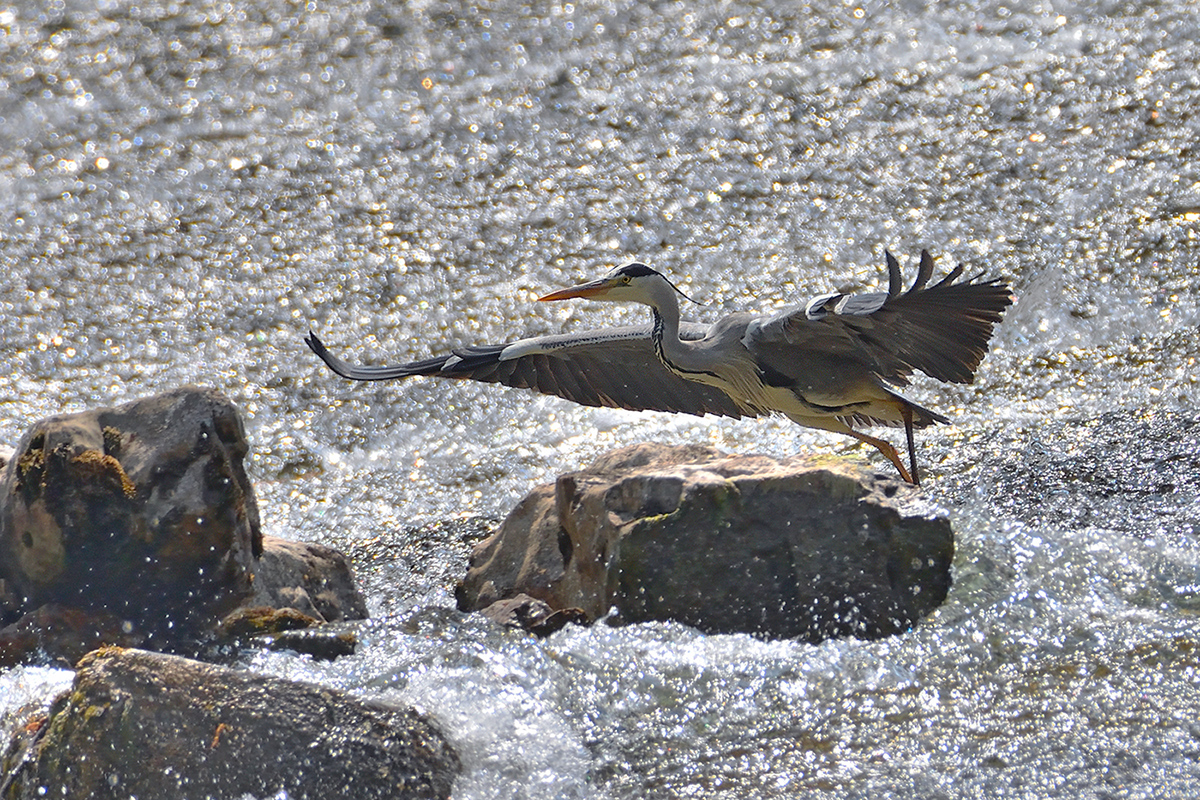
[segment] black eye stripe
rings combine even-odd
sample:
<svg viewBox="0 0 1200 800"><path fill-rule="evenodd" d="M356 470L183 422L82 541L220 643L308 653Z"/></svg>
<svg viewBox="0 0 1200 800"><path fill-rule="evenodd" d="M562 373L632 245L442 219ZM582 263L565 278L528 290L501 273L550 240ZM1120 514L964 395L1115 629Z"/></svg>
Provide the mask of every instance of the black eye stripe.
<svg viewBox="0 0 1200 800"><path fill-rule="evenodd" d="M655 270L639 262L635 262L624 266L618 270L618 274L632 278L635 277L643 277L660 274Z"/></svg>

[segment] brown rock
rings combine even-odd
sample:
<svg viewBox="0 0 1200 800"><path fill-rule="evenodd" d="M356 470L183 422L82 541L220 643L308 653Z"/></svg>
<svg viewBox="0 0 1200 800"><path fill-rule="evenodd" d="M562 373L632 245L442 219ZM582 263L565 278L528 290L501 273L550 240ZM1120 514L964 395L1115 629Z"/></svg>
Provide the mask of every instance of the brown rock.
<svg viewBox="0 0 1200 800"><path fill-rule="evenodd" d="M222 620L218 632L225 639L257 641L276 650L287 649L327 660L354 653L357 647L357 636L352 630L337 629L344 626L331 625L291 608L254 607L238 609Z"/></svg>
<svg viewBox="0 0 1200 800"><path fill-rule="evenodd" d="M728 456L706 447L640 445L608 453L585 471L561 476L555 485L538 487L517 506L495 535L477 546L458 593L460 609L477 610L523 593L559 609L578 607L594 620L615 607L623 621L676 620L710 632L743 632L816 641L833 636L879 637L904 631L943 601L950 585L953 534L946 518L905 510L919 498L919 492L893 479L841 462L817 464L799 459L782 460L764 456Z"/></svg>
<svg viewBox="0 0 1200 800"><path fill-rule="evenodd" d="M141 646L146 638L132 629L127 622L103 611L90 611L54 604L47 604L25 614L16 621L0 630L0 669L39 659L53 659L73 664L84 655L102 645L117 644L124 646Z"/></svg>
<svg viewBox="0 0 1200 800"><path fill-rule="evenodd" d="M231 402L214 390L190 387L116 407L48 418L34 425L23 437L0 479L0 602L3 616L10 619L50 602L108 613L142 627L176 635L198 624L208 626L251 594L255 558L262 548L257 503L242 463L248 449L240 418Z"/></svg>
<svg viewBox="0 0 1200 800"><path fill-rule="evenodd" d="M364 701L336 691L142 651L105 648L81 660L73 687L55 702L48 718L17 731L3 759L5 769L0 794L6 800L22 800L46 796L122 800L132 796L170 800L201 797L273 796L285 789L290 798L447 798L460 767L457 756L434 724L411 709Z"/></svg>
<svg viewBox="0 0 1200 800"><path fill-rule="evenodd" d="M318 544L298 542L267 536L263 540L263 553L256 567L255 594L245 602L246 606L265 606L278 609L291 608L324 622L365 619L367 615L366 600L354 582L349 561L343 554Z"/></svg>
<svg viewBox="0 0 1200 800"><path fill-rule="evenodd" d="M220 634L226 638L243 639L289 631L306 629L320 625L322 621L291 608L276 608L265 606L239 608L222 620L219 627Z"/></svg>
<svg viewBox="0 0 1200 800"><path fill-rule="evenodd" d="M357 650L358 640L354 631L340 630L336 623L311 629L284 631L270 636L267 643L272 650L290 650L320 660L330 660L354 654Z"/></svg>
<svg viewBox="0 0 1200 800"><path fill-rule="evenodd" d="M524 594L517 594L516 596L495 601L480 611L483 615L504 627L525 630L541 637L548 636L570 623L587 624L591 622L586 613L577 608L554 610L545 602Z"/></svg>

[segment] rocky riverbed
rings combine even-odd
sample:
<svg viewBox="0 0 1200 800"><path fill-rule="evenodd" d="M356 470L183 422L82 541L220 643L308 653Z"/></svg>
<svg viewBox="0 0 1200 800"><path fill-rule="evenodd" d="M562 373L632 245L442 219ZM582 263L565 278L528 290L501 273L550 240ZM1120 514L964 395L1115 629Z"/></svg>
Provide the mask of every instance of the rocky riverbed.
<svg viewBox="0 0 1200 800"><path fill-rule="evenodd" d="M372 612L355 655L332 662L254 648L238 654L241 667L422 709L446 732L463 764L454 797L664 797L1105 795L1188 796L1197 782L1197 518L1200 169L1196 165L1200 15L1191 5L1106 3L1086 8L988 2L880 7L708 3L470 4L126 2L10 4L0 11L0 441L10 444L47 414L113 405L194 382L219 388L244 411L264 533L337 546L353 556ZM400 362L461 345L640 319L639 310L532 301L634 256L667 273L703 305L689 312L700 319L883 282L884 247L910 261L925 247L940 261L1012 277L1017 297L973 386L917 385L911 394L954 420L919 437L928 494L950 512L958 539L948 602L912 633L875 642L771 642L663 623L564 629L540 641L454 610L468 551L532 487L633 443L705 444L736 453L844 453L846 441L776 420L735 422L581 409L520 391L428 381L360 386L331 377L301 343L310 327L343 356L362 362ZM0 673L4 715L45 702L73 678L64 668L19 667Z"/></svg>

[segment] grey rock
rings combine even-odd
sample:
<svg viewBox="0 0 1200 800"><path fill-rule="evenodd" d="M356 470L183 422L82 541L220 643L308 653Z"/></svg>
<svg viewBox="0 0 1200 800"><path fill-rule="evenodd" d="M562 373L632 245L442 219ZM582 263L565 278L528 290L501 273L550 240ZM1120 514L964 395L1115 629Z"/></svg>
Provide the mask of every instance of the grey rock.
<svg viewBox="0 0 1200 800"><path fill-rule="evenodd" d="M273 796L284 789L290 798L447 798L460 768L458 757L435 724L412 709L359 700L337 691L143 651L106 647L82 659L72 688L56 700L46 720L24 725L13 735L4 758L0 797L11 800L49 796L121 800L134 796L169 800L203 797Z"/></svg>
<svg viewBox="0 0 1200 800"><path fill-rule="evenodd" d="M256 566L255 593L244 605L277 608L291 608L324 622L363 619L367 617L366 600L355 582L347 557L332 549L318 544L298 542L267 536L263 540L263 553Z"/></svg>
<svg viewBox="0 0 1200 800"><path fill-rule="evenodd" d="M327 547L262 536L255 494L242 465L248 449L240 416L232 403L214 390L189 387L117 407L49 418L32 426L9 459L0 482L0 623L0 663L11 664L48 657L73 661L101 644L136 645L170 650L190 647L213 632L219 620L237 608L292 609L320 623L366 618L366 601L353 580L348 558ZM346 650L345 636L335 633L336 647L326 651Z"/></svg>
<svg viewBox="0 0 1200 800"><path fill-rule="evenodd" d="M307 655L319 660L330 660L354 654L357 650L358 640L356 633L349 630L339 630L337 625L328 625L312 629L284 631L271 635L266 642L267 646L274 650L288 650Z"/></svg>
<svg viewBox="0 0 1200 800"><path fill-rule="evenodd" d="M516 507L494 535L476 547L458 593L460 609L474 612L523 593L544 602L552 609L580 608L594 621L614 608L623 621L676 620L709 632L743 632L816 641L835 636L881 637L905 631L942 602L949 588L954 539L948 520L927 510L919 491L889 477L840 461L783 460L764 456L728 456L706 447L669 447L645 444L610 452L586 470L560 476L555 485L538 487Z"/></svg>
<svg viewBox="0 0 1200 800"><path fill-rule="evenodd" d="M285 649L307 654L317 658L329 660L354 653L357 647L357 635L349 623L329 624L291 608L260 607L238 609L221 621L218 632L222 641L251 642L274 649ZM3 657L3 639L0 637L0 665Z"/></svg>

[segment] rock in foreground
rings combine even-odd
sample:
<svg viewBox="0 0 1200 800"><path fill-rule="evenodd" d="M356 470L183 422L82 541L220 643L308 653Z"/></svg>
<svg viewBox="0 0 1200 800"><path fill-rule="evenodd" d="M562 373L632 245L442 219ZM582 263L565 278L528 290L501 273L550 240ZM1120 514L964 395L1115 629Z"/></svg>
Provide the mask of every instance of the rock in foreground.
<svg viewBox="0 0 1200 800"><path fill-rule="evenodd" d="M52 796L103 799L137 797L164 799L207 797L235 798L247 793L266 798L285 790L290 798L449 798L459 759L433 724L411 709L361 701L335 691L143 651L108 648L89 655L80 663L72 690L59 697L42 726L27 726L15 737L4 759L4 778L0 795L6 800Z"/></svg>
<svg viewBox="0 0 1200 800"><path fill-rule="evenodd" d="M676 620L713 633L743 632L813 641L849 635L872 639L905 631L944 600L949 587L954 535L946 518L904 510L917 499L917 490L888 477L840 462L818 465L798 459L724 455L710 448L639 445L608 453L585 471L560 476L555 485L538 487L516 507L496 534L475 548L467 576L459 588L459 608L476 611L522 593L545 602L553 609L581 608L593 621L615 607L624 621Z"/></svg>

